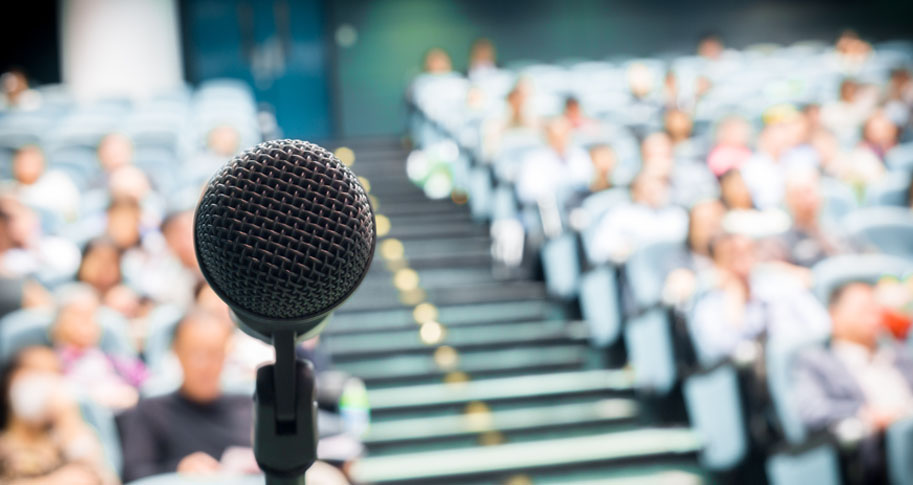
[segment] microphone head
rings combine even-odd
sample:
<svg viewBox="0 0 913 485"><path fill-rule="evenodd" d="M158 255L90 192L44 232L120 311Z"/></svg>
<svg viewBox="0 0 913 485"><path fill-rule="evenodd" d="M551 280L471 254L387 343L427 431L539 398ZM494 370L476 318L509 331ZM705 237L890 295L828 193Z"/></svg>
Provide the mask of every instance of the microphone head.
<svg viewBox="0 0 913 485"><path fill-rule="evenodd" d="M367 194L353 173L328 151L314 144L298 140L276 140L262 143L235 157L213 176L201 198L195 214L194 237L195 250L202 273L213 289L230 307L241 324L265 339L275 330L294 330L299 335L318 330L322 320L351 295L363 279L372 260L376 237L374 218Z"/></svg>

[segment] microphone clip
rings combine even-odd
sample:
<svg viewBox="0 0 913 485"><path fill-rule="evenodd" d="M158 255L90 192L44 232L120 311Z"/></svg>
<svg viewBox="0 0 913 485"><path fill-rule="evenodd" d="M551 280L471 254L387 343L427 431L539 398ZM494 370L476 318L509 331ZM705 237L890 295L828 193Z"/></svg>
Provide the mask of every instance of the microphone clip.
<svg viewBox="0 0 913 485"><path fill-rule="evenodd" d="M276 363L258 367L255 393L253 449L257 463L267 476L267 484L304 483L303 476L317 458L317 406L315 398L315 375L313 366L310 362L296 358L294 351L296 336L292 330L273 333L273 341L276 351Z"/></svg>

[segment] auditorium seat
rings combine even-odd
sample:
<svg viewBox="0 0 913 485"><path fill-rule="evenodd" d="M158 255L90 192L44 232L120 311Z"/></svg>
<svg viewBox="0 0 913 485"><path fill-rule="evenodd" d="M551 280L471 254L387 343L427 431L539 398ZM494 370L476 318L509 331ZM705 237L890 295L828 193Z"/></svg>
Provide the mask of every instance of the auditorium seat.
<svg viewBox="0 0 913 485"><path fill-rule="evenodd" d="M841 485L842 481L840 471L837 451L830 445L825 444L807 450L794 453L782 453L774 455L768 459L766 466L767 476L771 485L806 485L810 484L833 485Z"/></svg>
<svg viewBox="0 0 913 485"><path fill-rule="evenodd" d="M710 469L720 471L733 469L744 459L748 452L749 445L738 387L738 379L736 369L730 364L722 364L708 370L691 375L685 379L683 390L687 411L691 422L704 445L701 454L701 463Z"/></svg>
<svg viewBox="0 0 913 485"><path fill-rule="evenodd" d="M913 462L910 458L913 454L913 419L907 418L892 424L885 434L888 475L893 485L913 485Z"/></svg>
<svg viewBox="0 0 913 485"><path fill-rule="evenodd" d="M847 216L842 223L848 236L865 248L896 256L907 257L913 257L913 212L909 209L902 207L870 207L857 210Z"/></svg>

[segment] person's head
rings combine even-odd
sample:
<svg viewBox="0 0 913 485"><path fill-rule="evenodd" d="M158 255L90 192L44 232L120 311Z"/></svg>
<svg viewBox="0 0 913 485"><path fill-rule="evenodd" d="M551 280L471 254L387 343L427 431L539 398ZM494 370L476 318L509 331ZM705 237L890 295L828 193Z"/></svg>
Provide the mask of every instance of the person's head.
<svg viewBox="0 0 913 485"><path fill-rule="evenodd" d="M661 208L666 206L669 199L669 182L666 174L658 170L644 169L636 176L631 185L631 197L634 202L640 204L653 208Z"/></svg>
<svg viewBox="0 0 913 485"><path fill-rule="evenodd" d="M627 78L630 91L635 98L644 98L650 94L654 87L654 79L653 72L645 64L639 63L633 63L628 67L627 74Z"/></svg>
<svg viewBox="0 0 913 485"><path fill-rule="evenodd" d="M496 63L496 51L492 42L486 38L479 38L473 42L470 52L469 61L469 68L471 69L481 67L493 67Z"/></svg>
<svg viewBox="0 0 913 485"><path fill-rule="evenodd" d="M45 427L51 420L57 392L61 392L61 365L54 351L46 347L28 347L21 350L6 363L0 376L0 430L6 430L12 422L16 422L36 429Z"/></svg>
<svg viewBox="0 0 913 485"><path fill-rule="evenodd" d="M786 179L786 205L796 225L803 226L812 226L817 223L821 202L819 183L819 176L817 170L809 167L802 167L788 171Z"/></svg>
<svg viewBox="0 0 913 485"><path fill-rule="evenodd" d="M162 223L161 227L161 231L169 248L185 267L193 269L198 268L193 241L193 212L190 210L168 214Z"/></svg>
<svg viewBox="0 0 913 485"><path fill-rule="evenodd" d="M121 133L112 133L105 136L99 143L97 149L97 156L100 164L105 172L110 173L116 170L132 163L133 157L133 145L131 140L125 135Z"/></svg>
<svg viewBox="0 0 913 485"><path fill-rule="evenodd" d="M687 238L687 245L692 252L709 257L710 251L710 242L713 237L720 232L722 220L725 213L725 208L721 202L715 199L711 199L694 204L689 213L689 222Z"/></svg>
<svg viewBox="0 0 913 485"><path fill-rule="evenodd" d="M839 100L849 103L853 103L856 99L857 95L859 91L859 85L854 79L847 78L842 81L839 87Z"/></svg>
<svg viewBox="0 0 913 485"><path fill-rule="evenodd" d="M11 194L1 194L0 199L0 238L3 249L28 247L34 239L40 235L40 220L33 210L22 203L18 198Z"/></svg>
<svg viewBox="0 0 913 485"><path fill-rule="evenodd" d="M724 173L719 179L721 200L724 205L727 209L746 210L753 209L754 205L751 193L740 171L735 168Z"/></svg>
<svg viewBox="0 0 913 485"><path fill-rule="evenodd" d="M860 37L856 31L849 29L842 31L836 42L835 48L839 54L847 58L857 61L864 60L871 51L871 45Z"/></svg>
<svg viewBox="0 0 913 485"><path fill-rule="evenodd" d="M103 294L120 283L122 278L120 263L122 252L114 242L107 238L96 238L87 243L83 251L81 263L77 272L77 280L92 286L97 291Z"/></svg>
<svg viewBox="0 0 913 485"><path fill-rule="evenodd" d="M730 116L725 118L717 125L715 135L715 143L720 146L748 147L752 136L752 130L750 125L745 119L738 116Z"/></svg>
<svg viewBox="0 0 913 485"><path fill-rule="evenodd" d="M174 332L173 349L183 371L182 395L194 402L203 403L212 402L221 395L221 375L233 331L232 326L205 311L199 310L188 314L179 322Z"/></svg>
<svg viewBox="0 0 913 485"><path fill-rule="evenodd" d="M692 135L693 123L690 116L682 110L676 108L667 110L664 116L664 128L674 144L687 139Z"/></svg>
<svg viewBox="0 0 913 485"><path fill-rule="evenodd" d="M673 159L673 150L672 141L668 134L664 132L655 132L646 136L641 144L641 155L644 165L651 165L655 163L659 165L664 166Z"/></svg>
<svg viewBox="0 0 913 485"><path fill-rule="evenodd" d="M45 171L45 159L44 154L38 146L32 145L28 145L17 150L13 158L13 175L17 182L26 185L31 185L38 181Z"/></svg>
<svg viewBox="0 0 913 485"><path fill-rule="evenodd" d="M903 100L913 83L913 76L908 68L900 67L892 70L890 76L888 91L890 99L899 99Z"/></svg>
<svg viewBox="0 0 913 485"><path fill-rule="evenodd" d="M24 92L28 90L29 86L27 77L22 69L14 68L0 75L0 87L2 87L2 92L14 105L18 100L19 96Z"/></svg>
<svg viewBox="0 0 913 485"><path fill-rule="evenodd" d="M574 97L566 97L564 105L564 116L573 122L583 117L583 112L580 103L578 99Z"/></svg>
<svg viewBox="0 0 913 485"><path fill-rule="evenodd" d="M812 134L821 128L821 108L819 104L813 103L809 103L802 107L802 114L808 127Z"/></svg>
<svg viewBox="0 0 913 485"><path fill-rule="evenodd" d="M710 247L711 255L716 266L734 276L743 282L747 282L757 261L755 243L751 238L745 235L732 233L723 233L711 238Z"/></svg>
<svg viewBox="0 0 913 485"><path fill-rule="evenodd" d="M232 321L229 307L215 292L205 281L200 282L195 290L195 304L197 308L207 312L224 321L231 323Z"/></svg>
<svg viewBox="0 0 913 485"><path fill-rule="evenodd" d="M596 173L604 176L612 173L617 164L617 158L615 152L609 145L603 144L598 144L590 147L589 152L590 158Z"/></svg>
<svg viewBox="0 0 913 485"><path fill-rule="evenodd" d="M75 284L70 287L64 288L58 298L57 312L52 331L52 339L55 346L80 350L85 350L97 346L101 338L102 330L97 320L97 314L100 307L100 302L98 294L93 287L85 284Z"/></svg>
<svg viewBox="0 0 913 485"><path fill-rule="evenodd" d="M452 70L452 65L450 57L442 48L435 47L426 52L424 59L424 72L434 74L450 73Z"/></svg>
<svg viewBox="0 0 913 485"><path fill-rule="evenodd" d="M125 250L139 245L141 238L140 227L141 229L142 210L138 202L130 198L122 198L120 199L115 199L109 206L107 210L107 222L106 235L120 250Z"/></svg>
<svg viewBox="0 0 913 485"><path fill-rule="evenodd" d="M227 158L235 155L238 151L240 147L240 135L237 129L230 125L219 125L210 130L207 136L207 146L209 150L219 156Z"/></svg>
<svg viewBox="0 0 913 485"><path fill-rule="evenodd" d="M899 127L887 116L883 110L876 110L865 122L863 128L863 139L868 143L883 150L887 150L896 145L899 133Z"/></svg>
<svg viewBox="0 0 913 485"><path fill-rule="evenodd" d="M873 286L863 282L851 282L838 287L832 292L829 299L829 311L832 323L832 332L834 341L847 341L873 348L877 343L877 339L881 330L881 309L876 298Z"/></svg>
<svg viewBox="0 0 913 485"><path fill-rule="evenodd" d="M697 52L699 56L712 60L718 60L722 55L724 50L724 46L721 38L718 34L710 32L701 36L698 43Z"/></svg>
<svg viewBox="0 0 913 485"><path fill-rule="evenodd" d="M514 114L520 113L525 107L528 100L531 96L533 88L531 81L527 78L520 78L511 90L507 95L507 101L509 106Z"/></svg>
<svg viewBox="0 0 913 485"><path fill-rule="evenodd" d="M151 188L149 180L146 174L142 170L135 166L129 165L117 169L112 172L108 181L109 192L112 199L117 200L125 199L140 202L144 200L150 192Z"/></svg>
<svg viewBox="0 0 913 485"><path fill-rule="evenodd" d="M547 143L555 152L563 155L567 150L570 144L572 132L570 123L563 118L554 118L547 123L545 130L545 135Z"/></svg>

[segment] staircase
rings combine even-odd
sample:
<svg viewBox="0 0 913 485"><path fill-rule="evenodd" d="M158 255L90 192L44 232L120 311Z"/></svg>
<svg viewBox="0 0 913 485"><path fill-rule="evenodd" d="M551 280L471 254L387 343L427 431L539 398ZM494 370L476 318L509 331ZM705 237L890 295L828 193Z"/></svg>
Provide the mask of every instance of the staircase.
<svg viewBox="0 0 913 485"><path fill-rule="evenodd" d="M367 182L378 219L378 245L372 267L361 287L335 315L322 338L337 367L361 378L367 383L373 422L365 441L369 454L350 470L356 481L374 484L497 484L502 485L706 483L695 458L700 445L689 428L658 426L633 393L631 372L626 369L606 369L602 353L589 347L585 323L574 320L560 304L549 302L540 281L494 279L487 226L471 220L468 207L449 201L430 201L405 177L405 151L395 139L362 139L327 145L332 150L344 145L355 152L354 171Z"/></svg>

